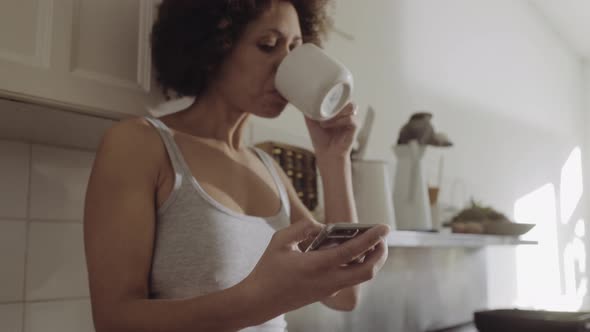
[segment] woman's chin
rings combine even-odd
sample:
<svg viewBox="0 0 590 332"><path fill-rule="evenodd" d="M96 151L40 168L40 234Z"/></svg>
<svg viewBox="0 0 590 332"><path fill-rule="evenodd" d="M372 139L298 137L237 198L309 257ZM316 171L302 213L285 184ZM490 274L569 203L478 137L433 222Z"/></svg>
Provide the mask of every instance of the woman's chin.
<svg viewBox="0 0 590 332"><path fill-rule="evenodd" d="M267 105L269 106L263 108L254 114L255 115L264 118L268 118L270 119L279 117L286 108L287 104L283 104L279 105Z"/></svg>

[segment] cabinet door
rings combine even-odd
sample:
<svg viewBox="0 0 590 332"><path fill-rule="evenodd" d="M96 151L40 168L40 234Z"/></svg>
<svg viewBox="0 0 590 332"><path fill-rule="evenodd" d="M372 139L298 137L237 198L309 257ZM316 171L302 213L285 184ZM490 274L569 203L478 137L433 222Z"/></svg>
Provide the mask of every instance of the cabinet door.
<svg viewBox="0 0 590 332"><path fill-rule="evenodd" d="M65 107L79 111L115 118L145 114L147 106L160 100L158 89L153 83L149 47L149 36L156 8L156 0L1 0L0 6L0 89L2 94L18 98Z"/></svg>

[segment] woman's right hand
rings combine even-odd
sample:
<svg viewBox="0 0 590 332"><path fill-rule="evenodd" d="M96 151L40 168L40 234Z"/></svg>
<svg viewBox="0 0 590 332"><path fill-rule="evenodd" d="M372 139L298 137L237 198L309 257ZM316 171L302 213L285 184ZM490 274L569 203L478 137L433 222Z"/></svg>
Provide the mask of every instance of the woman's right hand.
<svg viewBox="0 0 590 332"><path fill-rule="evenodd" d="M299 243L314 237L322 230L322 225L314 221L302 220L275 233L266 250L250 275L242 283L249 291L257 305L267 305L277 310L277 315L323 299L343 289L372 279L384 264L387 257L387 246L385 242L385 238L389 232L389 228L386 224L374 227L355 238L335 247L321 250L304 253L299 250ZM348 264L361 256L366 256L361 263Z"/></svg>

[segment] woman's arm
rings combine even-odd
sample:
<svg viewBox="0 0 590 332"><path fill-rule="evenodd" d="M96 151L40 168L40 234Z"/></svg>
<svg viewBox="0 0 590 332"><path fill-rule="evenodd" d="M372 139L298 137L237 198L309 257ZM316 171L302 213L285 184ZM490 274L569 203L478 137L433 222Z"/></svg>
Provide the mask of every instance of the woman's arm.
<svg viewBox="0 0 590 332"><path fill-rule="evenodd" d="M323 160L318 158L318 166L322 180L324 195L324 206L326 223L357 223L358 220L354 198L352 184L351 165L350 158L336 158ZM360 286L358 285L342 290L335 295L322 301L325 305L334 309L343 310L352 310L357 306Z"/></svg>
<svg viewBox="0 0 590 332"><path fill-rule="evenodd" d="M322 175L324 194L325 215L327 223L346 222L357 222L356 211L352 190L350 167L350 162L348 159L340 160L334 159L330 160L319 161L318 166ZM303 222L306 220L313 220L313 215L301 201L288 177L281 169L279 164L275 163L276 169L280 170L282 181L286 188L288 193L291 207L291 219L292 223ZM350 311L356 307L358 299L359 286L354 286L349 288L343 289L336 294L321 300L325 305L335 310Z"/></svg>
<svg viewBox="0 0 590 332"><path fill-rule="evenodd" d="M326 223L357 223L358 219L353 192L350 155L354 138L358 125L356 117L356 105L349 103L336 117L324 122L313 121L306 117L305 121L313 143L317 164L322 180L324 195L324 210ZM331 308L343 310L353 310L356 306L359 298L359 285L342 290L335 295L324 300L323 303ZM387 247L384 252L387 253Z"/></svg>
<svg viewBox="0 0 590 332"><path fill-rule="evenodd" d="M324 201L325 219L327 224L332 223L357 223L358 221L352 186L351 163L350 158L335 158L324 160L318 157L318 168L320 171L324 194Z"/></svg>

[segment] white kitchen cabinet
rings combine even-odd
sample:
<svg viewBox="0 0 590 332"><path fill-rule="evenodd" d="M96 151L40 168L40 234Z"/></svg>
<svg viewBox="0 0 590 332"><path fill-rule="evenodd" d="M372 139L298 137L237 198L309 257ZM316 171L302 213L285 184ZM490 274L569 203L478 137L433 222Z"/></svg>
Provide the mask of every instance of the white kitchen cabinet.
<svg viewBox="0 0 590 332"><path fill-rule="evenodd" d="M1 0L0 5L0 96L52 105L101 116L115 118L146 114L146 106L162 99L153 78L149 45L149 35L156 12L157 0Z"/></svg>

